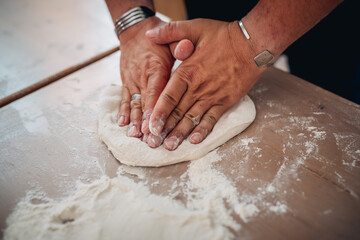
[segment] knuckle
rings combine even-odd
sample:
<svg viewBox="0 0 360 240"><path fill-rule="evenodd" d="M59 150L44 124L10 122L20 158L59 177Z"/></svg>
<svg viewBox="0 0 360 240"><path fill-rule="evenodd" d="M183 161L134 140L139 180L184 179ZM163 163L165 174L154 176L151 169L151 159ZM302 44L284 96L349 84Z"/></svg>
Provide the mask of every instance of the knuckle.
<svg viewBox="0 0 360 240"><path fill-rule="evenodd" d="M194 122L195 117L196 118L192 113L188 112L183 116L186 118L193 122Z"/></svg>
<svg viewBox="0 0 360 240"><path fill-rule="evenodd" d="M183 114L183 112L177 107L172 111L171 116L171 117L177 121L178 121L182 118Z"/></svg>
<svg viewBox="0 0 360 240"><path fill-rule="evenodd" d="M212 126L214 126L216 124L217 120L217 119L214 115L210 113L211 114L206 114L204 117L204 121L205 121L211 125Z"/></svg>
<svg viewBox="0 0 360 240"><path fill-rule="evenodd" d="M161 60L157 58L152 58L151 61L149 61L146 72L148 76L152 74L156 73L160 71L165 71L166 69L166 68Z"/></svg>
<svg viewBox="0 0 360 240"><path fill-rule="evenodd" d="M130 101L127 99L123 99L120 101L120 104L121 106L125 106L130 104Z"/></svg>
<svg viewBox="0 0 360 240"><path fill-rule="evenodd" d="M139 100L134 100L132 101L131 102L131 108L134 109L142 109L141 101Z"/></svg>
<svg viewBox="0 0 360 240"><path fill-rule="evenodd" d="M172 36L173 34L174 33L175 33L177 28L179 24L179 22L177 21L173 21L169 23L168 23L166 27L167 32L166 37L168 38Z"/></svg>
<svg viewBox="0 0 360 240"><path fill-rule="evenodd" d="M180 79L188 83L189 84L193 82L194 82L196 70L196 68L192 66L192 67L187 66L183 66L183 67L177 69L177 73L179 78Z"/></svg>
<svg viewBox="0 0 360 240"><path fill-rule="evenodd" d="M199 124L200 120L200 115L195 115L190 112L188 112L183 116L193 123L194 126L197 126Z"/></svg>
<svg viewBox="0 0 360 240"><path fill-rule="evenodd" d="M177 104L177 100L172 96L168 93L166 92L165 91L163 95L163 99L170 107L174 108Z"/></svg>
<svg viewBox="0 0 360 240"><path fill-rule="evenodd" d="M161 89L157 88L159 87L153 86L149 86L146 92L146 94L148 97L149 98L154 97L158 97L161 93Z"/></svg>

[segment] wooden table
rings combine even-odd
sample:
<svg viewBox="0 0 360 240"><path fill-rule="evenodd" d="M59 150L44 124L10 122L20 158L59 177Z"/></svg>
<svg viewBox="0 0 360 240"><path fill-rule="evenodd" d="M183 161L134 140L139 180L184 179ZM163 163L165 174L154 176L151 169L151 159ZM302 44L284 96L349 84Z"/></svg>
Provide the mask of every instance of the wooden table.
<svg viewBox="0 0 360 240"><path fill-rule="evenodd" d="M118 46L118 41L114 33L112 21L104 1L92 0L71 1L71 0L56 1L28 0L19 0L15 1L0 1L0 98L4 97L29 86L42 79L47 78L75 65L79 64L112 48Z"/></svg>
<svg viewBox="0 0 360 240"><path fill-rule="evenodd" d="M241 196L259 199L257 206L264 213L253 218L247 223L241 222L243 228L236 233L238 238L261 239L319 239L359 238L360 216L360 110L359 106L294 76L271 67L261 78L249 94L255 103L257 111L256 120L249 128L220 147L218 151L225 156L222 161L216 163L214 167L234 183ZM61 197L74 188L76 179L89 182L104 174L114 177L117 169L120 165L98 139L96 126L97 102L101 89L112 82L120 83L118 51L0 109L0 226L2 230L5 226L5 219L28 189L41 189L51 197ZM160 168L146 168L146 176L149 183L159 182L158 186L166 186L175 181L188 169L188 162ZM270 206L286 206L286 212L279 214L268 210ZM35 80L47 75L39 68ZM153 189L154 193L163 193L161 188ZM48 55L50 60L55 55Z"/></svg>
<svg viewBox="0 0 360 240"><path fill-rule="evenodd" d="M360 107L352 103L289 74L271 68L262 77L250 94L256 105L257 115L255 122L243 133L224 144L219 150L228 157L217 164L217 169L222 172L235 183L240 192L248 192L253 196L259 196L266 202L276 205L277 202L286 203L288 210L285 214L267 214L253 219L237 234L256 239L265 237L273 239L284 238L357 238L359 231L360 213L360 132L359 128L360 114ZM76 179L91 181L105 173L113 177L119 164L107 150L106 146L99 141L96 131L96 104L101 88L112 82L119 82L118 61L120 53L116 53L7 106L0 109L1 139L0 160L1 166L0 190L1 196L1 225L3 229L5 219L20 198L24 195L26 190L36 187L42 189L50 196L61 196L73 187ZM167 167L147 169L149 179L165 184L170 175L174 180L187 170L187 162ZM251 144L243 144L242 140L251 138Z"/></svg>

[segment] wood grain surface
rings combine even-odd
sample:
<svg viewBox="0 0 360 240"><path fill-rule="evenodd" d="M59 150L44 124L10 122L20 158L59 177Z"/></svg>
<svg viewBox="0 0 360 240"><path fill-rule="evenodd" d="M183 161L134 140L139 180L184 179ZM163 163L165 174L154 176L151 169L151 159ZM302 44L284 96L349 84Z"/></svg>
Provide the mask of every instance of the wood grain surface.
<svg viewBox="0 0 360 240"><path fill-rule="evenodd" d="M111 19L104 1L90 0L71 1L71 0L58 1L26 0L19 0L15 1L0 1L0 99L59 72L89 59L118 45L118 41L114 33Z"/></svg>
<svg viewBox="0 0 360 240"><path fill-rule="evenodd" d="M359 106L315 86L290 74L270 68L261 78L249 94L255 103L257 111L256 120L249 128L220 147L217 151L224 157L213 166L234 183L241 199L251 199L260 210L259 214L246 223L237 218L242 227L236 234L237 238L256 239L325 239L358 238L360 222L360 112ZM120 165L109 152L104 144L98 139L96 121L97 109L96 105L101 89L112 82L120 83L119 66L119 51L29 95L0 109L0 227L5 228L5 219L27 190L34 189L42 190L50 197L64 197L75 185L75 181L79 179L85 182L90 182L104 174L113 177ZM182 181L179 177L187 170L189 162L160 168L142 168L146 173L146 180L154 194L168 194L174 182ZM282 213L273 209L277 208L285 209Z"/></svg>

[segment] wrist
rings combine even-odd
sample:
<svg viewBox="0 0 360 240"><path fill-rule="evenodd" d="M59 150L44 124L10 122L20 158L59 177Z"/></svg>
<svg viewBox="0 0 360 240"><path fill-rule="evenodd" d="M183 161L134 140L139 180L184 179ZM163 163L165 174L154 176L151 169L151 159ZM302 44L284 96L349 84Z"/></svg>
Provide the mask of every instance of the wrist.
<svg viewBox="0 0 360 240"><path fill-rule="evenodd" d="M141 37L145 37L145 32L148 30L164 24L162 20L155 16L146 19L130 27L117 36L118 37L120 41L120 45L126 44L126 42L133 40L136 36L141 35Z"/></svg>
<svg viewBox="0 0 360 240"><path fill-rule="evenodd" d="M253 68L254 72L255 71L263 69L264 68L259 68L256 64L254 60L255 56L259 53L256 46L254 46L254 43L246 38L244 34L240 28L238 21L234 21L230 23L229 23L228 27L230 42L233 50L238 60L241 64L245 64L249 67Z"/></svg>
<svg viewBox="0 0 360 240"><path fill-rule="evenodd" d="M122 1L112 0L105 0L105 1L107 5L113 21L114 24L117 18L118 18L126 12L133 8L140 6L144 6L155 12L155 9L152 1L148 0L136 0L128 1L120 0Z"/></svg>
<svg viewBox="0 0 360 240"><path fill-rule="evenodd" d="M267 50L274 56L274 59L278 57L285 49L286 48L282 49L282 48L277 40L277 37L267 31L267 28L263 26L258 22L255 22L246 17L242 18L242 22L251 37L252 38L248 39L249 43L252 47L254 52L257 54L261 53L262 51Z"/></svg>

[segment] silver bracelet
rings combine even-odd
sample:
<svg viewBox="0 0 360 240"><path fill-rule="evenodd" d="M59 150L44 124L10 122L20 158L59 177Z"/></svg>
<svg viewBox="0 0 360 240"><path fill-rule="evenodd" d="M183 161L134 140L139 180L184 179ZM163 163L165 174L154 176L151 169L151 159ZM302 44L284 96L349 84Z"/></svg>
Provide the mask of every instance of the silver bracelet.
<svg viewBox="0 0 360 240"><path fill-rule="evenodd" d="M241 20L239 21L239 25L242 31L246 38L247 39L249 40L250 38L250 36L244 26Z"/></svg>
<svg viewBox="0 0 360 240"><path fill-rule="evenodd" d="M254 60L256 64L258 67L267 66L271 64L271 62L274 58L273 54L270 51L265 49L265 50L260 53L254 57ZM241 20L238 22L241 29L247 40L251 39L250 38L250 36Z"/></svg>
<svg viewBox="0 0 360 240"><path fill-rule="evenodd" d="M146 19L155 15L155 12L148 8L143 6L141 6L133 8L126 12L115 21L115 32L117 36L125 30L130 27Z"/></svg>

